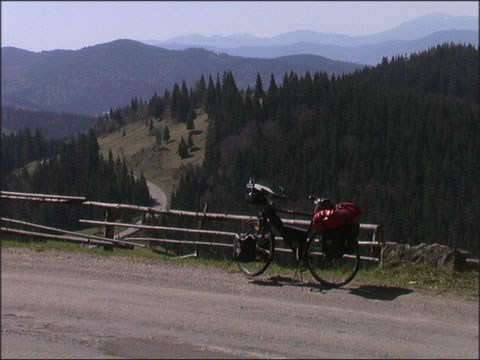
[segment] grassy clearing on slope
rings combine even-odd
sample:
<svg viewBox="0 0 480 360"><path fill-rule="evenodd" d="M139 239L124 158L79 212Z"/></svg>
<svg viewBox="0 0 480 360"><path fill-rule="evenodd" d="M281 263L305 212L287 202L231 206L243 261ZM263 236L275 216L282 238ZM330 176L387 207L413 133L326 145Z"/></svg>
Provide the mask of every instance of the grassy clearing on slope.
<svg viewBox="0 0 480 360"><path fill-rule="evenodd" d="M194 121L195 127L193 134L194 147L188 158L181 159L178 153L178 145L182 137L187 142L189 131L185 125L169 119L165 119L160 121L154 120L152 126L163 134L166 125L169 129L171 138L167 143L163 142L159 147L155 142L155 137L149 131L148 123L142 120L129 124L113 133L99 138L100 151L105 158L109 158L107 153L111 150L115 160L118 156L125 159L130 169L138 176L142 171L146 179L161 187L166 193L169 200L172 192L178 184L181 176L187 165L199 165L203 162L205 138L208 124L207 115L201 112Z"/></svg>

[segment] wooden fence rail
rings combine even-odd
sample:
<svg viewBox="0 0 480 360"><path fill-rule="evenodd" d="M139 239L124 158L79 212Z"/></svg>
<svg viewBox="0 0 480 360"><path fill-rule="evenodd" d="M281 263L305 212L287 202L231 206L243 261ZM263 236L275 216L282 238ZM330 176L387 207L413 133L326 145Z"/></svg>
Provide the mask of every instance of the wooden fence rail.
<svg viewBox="0 0 480 360"><path fill-rule="evenodd" d="M90 244L103 245L103 246L108 245L112 245L112 243L110 242L97 240L93 240L76 237L48 234L35 232L16 229L4 227L1 227L0 230L1 232L19 235L27 236L32 237L36 237L55 240L74 242L78 242Z"/></svg>
<svg viewBox="0 0 480 360"><path fill-rule="evenodd" d="M49 202L70 202L70 203L74 202L78 203L79 202L83 202L87 199L84 197L70 196L56 195L38 194L1 191L1 198L5 199L22 200L36 201Z"/></svg>
<svg viewBox="0 0 480 360"><path fill-rule="evenodd" d="M198 229L182 228L161 226L134 224L111 222L88 220L80 219L79 222L89 224L96 225L113 226L117 226L121 227L142 229L155 230L162 230L177 231L189 233L194 233L214 235L233 236L237 233L232 232L218 231L206 230Z"/></svg>
<svg viewBox="0 0 480 360"><path fill-rule="evenodd" d="M164 226L146 225L138 224L122 223L80 219L79 222L93 225L114 226L129 228L133 228L151 230L175 231L180 232L191 233L204 234L224 236L234 236L237 234L234 232L217 231L209 230L195 229L172 227ZM359 245L380 246L383 244L377 241L358 241ZM278 236L274 238L277 241L284 239ZM198 243L194 239L188 243ZM143 238L136 238L136 241L141 241L139 240ZM127 239L132 240L132 237ZM306 225L309 225L308 221Z"/></svg>
<svg viewBox="0 0 480 360"><path fill-rule="evenodd" d="M0 220L4 222L16 224L23 225L40 229L50 231L56 232L73 235L78 237L85 238L92 240L101 240L102 244L134 246L145 247L145 245L140 244L136 243L113 239L101 237L94 235L89 235L76 232L69 231L46 226L18 220L2 217L0 217Z"/></svg>
<svg viewBox="0 0 480 360"><path fill-rule="evenodd" d="M255 216L198 212L168 209L162 209L151 207L123 204L109 203L90 201L81 201L85 197L70 197L58 195L33 194L23 193L17 193L1 191L1 198L6 199L52 202L65 201L72 201L80 205L87 206L91 206L109 209L119 209L130 210L154 214L160 214L180 216L191 217L202 219L224 220L241 221L246 221L256 219ZM380 229L380 225L374 224L360 224L360 230L373 230L373 242ZM308 225L310 220L289 219L281 219L285 224L298 225Z"/></svg>
<svg viewBox="0 0 480 360"><path fill-rule="evenodd" d="M34 201L58 203L69 203L73 205L92 206L107 209L116 209L129 210L151 214L160 214L176 216L197 218L201 221L205 219L230 221L246 221L256 219L254 216L187 211L168 209L163 209L125 204L116 204L92 201L88 201L83 197L12 192L1 191L1 199ZM193 241L154 238L137 238L129 237L124 240L113 239L113 236L103 237L81 234L30 223L23 221L5 218L1 218L2 221L51 230L82 237L87 239L69 238L70 241L97 242L102 245L109 244L114 244L118 246L146 246L137 242L145 242L154 241L168 243L200 245L210 246L233 247L231 243ZM129 224L110 221L103 221L80 219L80 223L105 226L111 235L115 226L128 228L170 231L231 237L235 235L235 232L217 231L213 230L195 229L137 224ZM372 231L372 241L359 241L359 246L382 247L381 226L374 224L360 224L360 229L366 231ZM37 233L28 232L2 227L1 231L20 234L47 238L49 236L54 239L67 240L66 237ZM308 226L311 220L287 219L281 219L286 224ZM363 260L380 262L379 258L361 256ZM281 252L290 252L290 249L277 248ZM282 237L275 237L276 241L281 241Z"/></svg>
<svg viewBox="0 0 480 360"><path fill-rule="evenodd" d="M133 224L101 221L80 219L79 222L93 225L114 226L150 230L174 231L186 233L207 234L212 235L232 237L236 235L236 232L215 231L209 230L180 228L176 227L158 226L151 225ZM192 240L179 240L159 238L134 237L126 237L125 240L132 241L150 242L171 243L197 245L219 246L226 247L233 247L233 243L208 242L204 242ZM358 241L359 246L364 246L381 247L383 243L376 241ZM361 259L367 261L380 262L380 258L364 256L362 254ZM292 249L275 247L275 251L282 252L291 252ZM282 241L283 237L276 236L274 241ZM308 225L309 221L305 224Z"/></svg>

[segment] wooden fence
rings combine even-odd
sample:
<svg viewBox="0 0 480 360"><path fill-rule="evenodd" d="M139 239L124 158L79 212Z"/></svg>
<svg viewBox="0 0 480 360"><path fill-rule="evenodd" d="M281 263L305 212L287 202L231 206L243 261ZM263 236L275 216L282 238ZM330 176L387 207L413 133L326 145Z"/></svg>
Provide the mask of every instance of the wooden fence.
<svg viewBox="0 0 480 360"><path fill-rule="evenodd" d="M181 240L161 238L136 237L114 238L114 228L118 227L142 230L167 231L228 237L232 237L237 233L227 231L205 230L201 225L204 219L230 221L247 221L257 218L253 216L187 211L122 204L117 204L89 201L82 197L25 193L1 191L1 199L71 204L79 206L91 206L99 208L104 208L107 213L105 220L78 219L80 223L103 226L105 230L103 237L64 230L31 223L30 222L2 217L0 219L4 223L21 225L70 235L71 236L58 235L20 230L2 225L0 230L5 233L27 236L46 238L56 240L89 243L103 246L107 249L117 246L131 249L135 246L140 247L145 247L145 243L153 242L176 244L190 244L196 246L233 247L232 241L224 242ZM155 215L168 215L200 219L198 229L177 227L122 223L109 220L108 211L115 209L128 210ZM371 240L358 242L360 246L370 247L372 256L361 256L362 260L377 262L381 262L380 249L383 243L381 227L375 224L360 224L360 231L365 232L371 232ZM290 219L282 219L283 223L304 226L309 226L310 220ZM291 252L291 249L275 248L280 252ZM281 241L282 237L275 237L276 241ZM287 213L295 214L294 210Z"/></svg>

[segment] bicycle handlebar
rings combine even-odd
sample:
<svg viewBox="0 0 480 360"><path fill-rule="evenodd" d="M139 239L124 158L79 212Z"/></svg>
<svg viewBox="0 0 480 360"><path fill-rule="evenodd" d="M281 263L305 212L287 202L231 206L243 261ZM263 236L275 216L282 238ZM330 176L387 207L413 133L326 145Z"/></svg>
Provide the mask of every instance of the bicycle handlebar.
<svg viewBox="0 0 480 360"><path fill-rule="evenodd" d="M250 178L247 184L247 188L250 192L252 191L256 191L270 197L285 200L287 198L282 187L279 188L284 192L280 194L274 191L270 188L261 184L255 183L254 179ZM308 195L308 199L313 200L315 206L331 203L329 199L316 196L312 195Z"/></svg>

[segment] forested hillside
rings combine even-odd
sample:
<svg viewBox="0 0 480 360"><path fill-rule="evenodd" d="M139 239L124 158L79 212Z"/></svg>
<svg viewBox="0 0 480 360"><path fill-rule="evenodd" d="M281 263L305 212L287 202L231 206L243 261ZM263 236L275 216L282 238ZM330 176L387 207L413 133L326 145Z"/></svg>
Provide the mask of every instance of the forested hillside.
<svg viewBox="0 0 480 360"><path fill-rule="evenodd" d="M290 200L286 205L308 211L312 208L305 196L313 194L329 197L334 201L357 201L363 210L362 222L382 224L387 241L415 244L422 242L445 244L477 252L479 225L474 216L480 213L478 180L480 176L478 77L478 48L446 44L410 58L398 57L390 61L386 59L376 67L340 77L330 76L322 72L300 76L294 73L285 74L281 85L273 79L265 88L258 77L255 89L239 90L231 73L225 74L220 86L209 86L206 108L210 121L203 168L190 168L172 199L172 208L199 209L207 201L211 212L256 213L244 203L245 184L251 176L264 185L284 187Z"/></svg>
<svg viewBox="0 0 480 360"><path fill-rule="evenodd" d="M16 107L6 106L2 106L1 115L2 133L17 133L27 128L34 132L37 128L46 138L53 139L66 139L77 135L86 131L98 121L97 117L79 114L64 113L60 113L49 111L34 110Z"/></svg>
<svg viewBox="0 0 480 360"><path fill-rule="evenodd" d="M470 46L454 46L450 44L432 48L420 54L413 54L409 56L408 61L403 57L393 58L390 62L385 57L381 65L372 69L366 69L360 73L359 82L367 74L374 81L385 82L390 86L396 88L406 88L424 93L432 93L441 94L451 97L464 99L479 103L479 88L478 71L478 48Z"/></svg>
<svg viewBox="0 0 480 360"><path fill-rule="evenodd" d="M12 133L8 135L2 134L1 141L1 171L3 176L15 170L19 169L36 160L55 157L62 147L62 141L47 140L38 129L32 135L32 131L28 128L26 128L18 133Z"/></svg>
<svg viewBox="0 0 480 360"><path fill-rule="evenodd" d="M38 133L31 141L28 129L19 134L2 137L2 190L22 192L67 195L85 196L88 200L145 205L151 205L151 200L143 173L137 178L129 171L125 162L118 159L114 160L111 152L106 160L99 153L99 146L96 137L92 131L78 136L63 144L53 141L40 141L44 137ZM90 207L80 207L58 204L54 206L47 204L5 200L2 205L2 216L24 219L34 222L62 228L74 229L79 227L78 218L101 218L104 214L103 210ZM29 171L21 168L14 172L7 172L14 165L3 168L11 163L6 161L7 155L9 159L23 156L24 162L28 161L39 160L35 167ZM42 144L43 151L36 151L36 144ZM25 151L29 155L22 155Z"/></svg>

